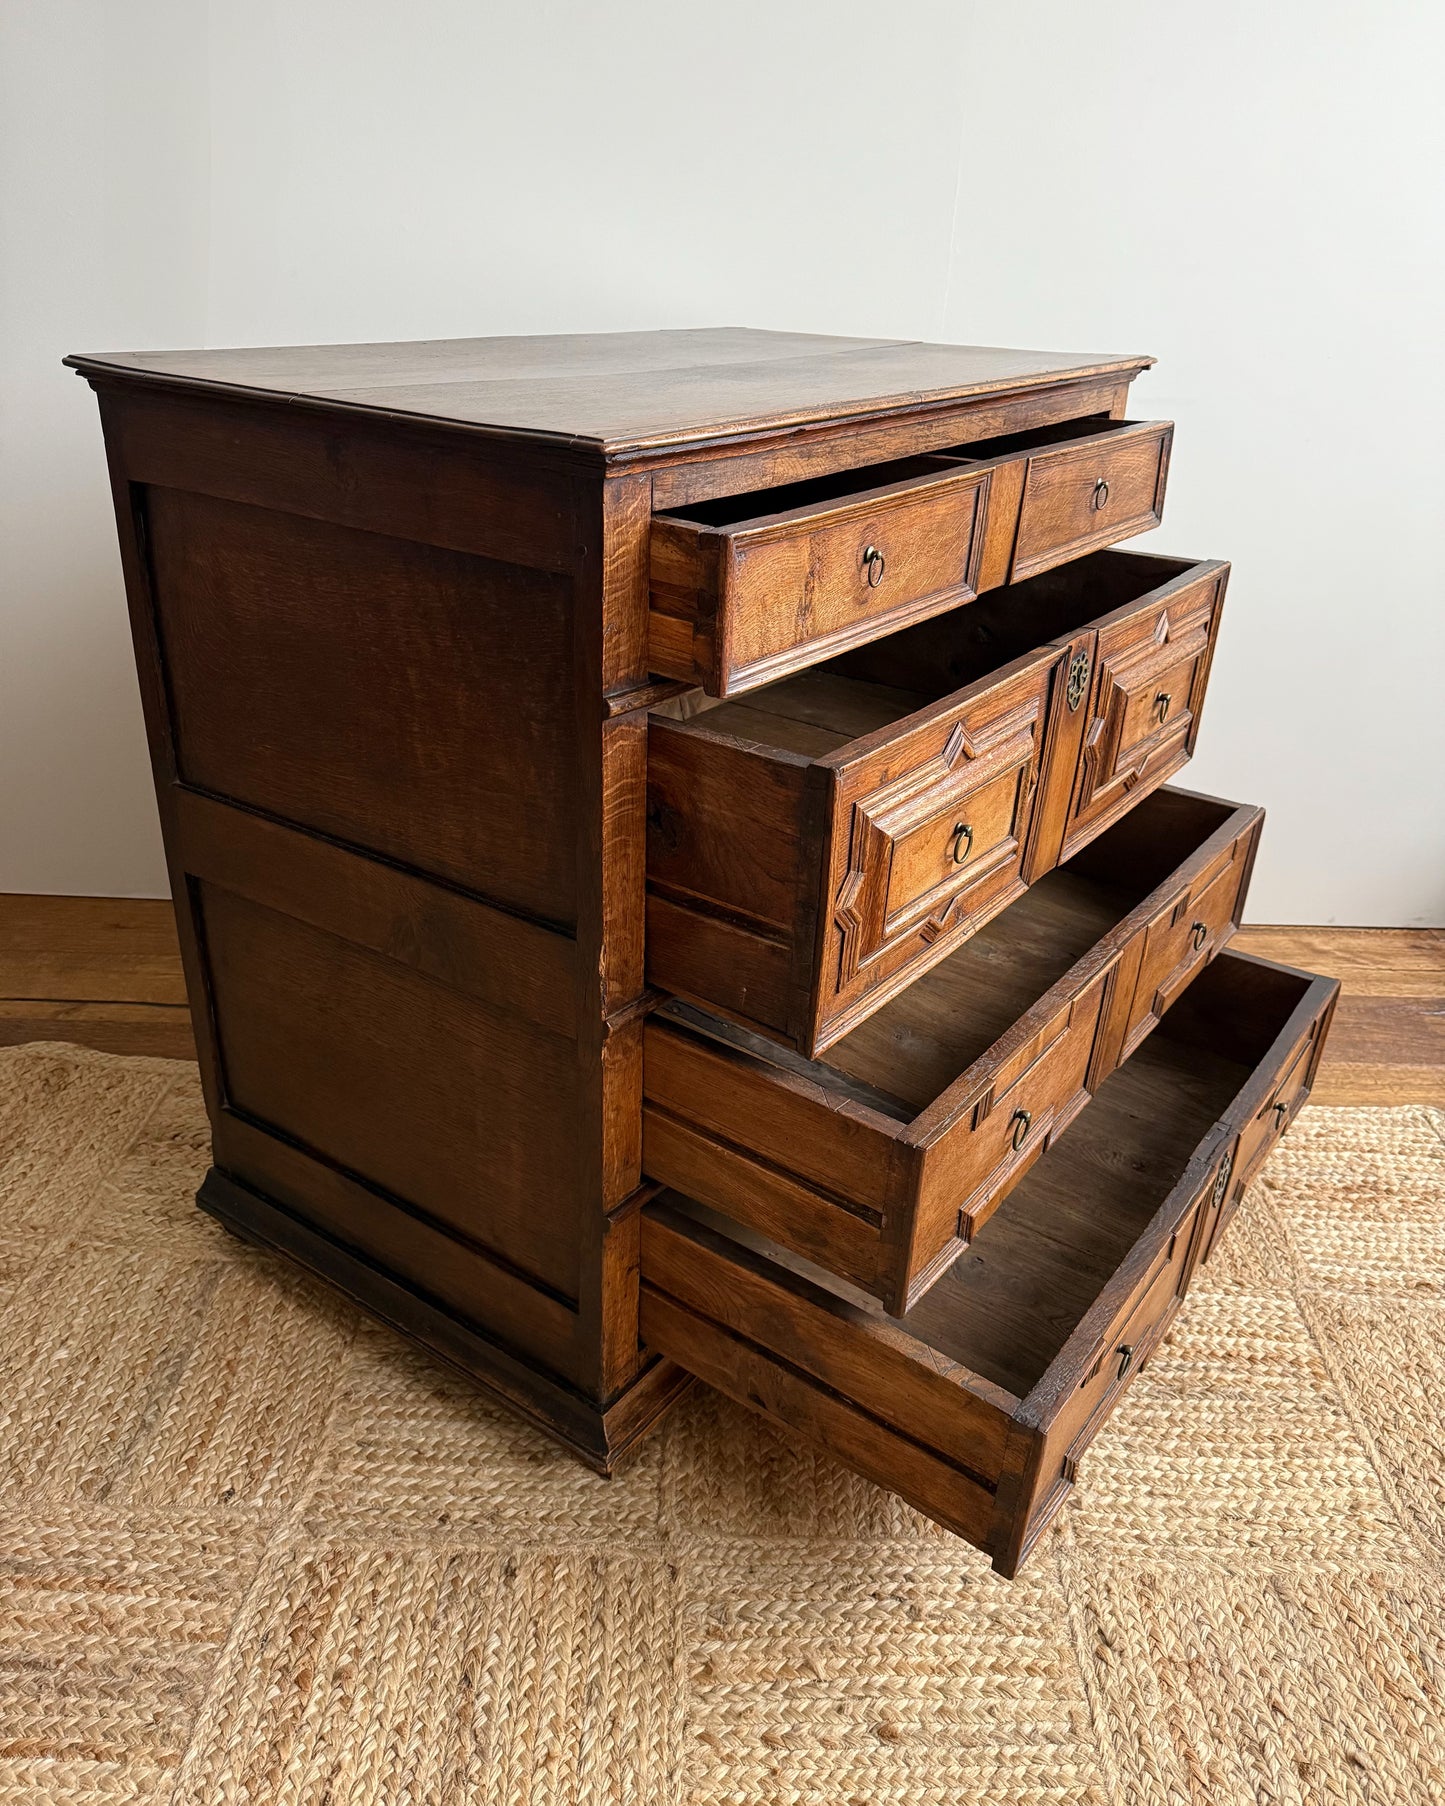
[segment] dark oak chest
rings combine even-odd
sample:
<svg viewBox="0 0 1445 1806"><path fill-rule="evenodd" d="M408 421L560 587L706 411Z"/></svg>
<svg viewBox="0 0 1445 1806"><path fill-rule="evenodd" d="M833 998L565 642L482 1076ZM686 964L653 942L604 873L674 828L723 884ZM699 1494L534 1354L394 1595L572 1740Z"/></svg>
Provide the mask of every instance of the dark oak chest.
<svg viewBox="0 0 1445 1806"><path fill-rule="evenodd" d="M894 1489L1015 1571L1074 1483L1090 1439L1157 1345L1260 1162L1310 1092L1336 985L1226 949L1248 889L1262 812L1167 786L1195 748L1229 567L1115 549L1161 520L1173 427L1126 417L1130 384L1149 361L725 330L72 358L100 397L139 671L215 1154L199 1200L227 1224L313 1268L608 1469L697 1375Z"/></svg>

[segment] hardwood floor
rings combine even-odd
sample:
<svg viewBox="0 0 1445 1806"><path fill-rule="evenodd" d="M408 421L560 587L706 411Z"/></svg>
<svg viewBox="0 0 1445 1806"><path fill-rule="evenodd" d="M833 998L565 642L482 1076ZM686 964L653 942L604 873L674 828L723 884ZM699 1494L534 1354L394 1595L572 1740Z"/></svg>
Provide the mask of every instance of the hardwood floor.
<svg viewBox="0 0 1445 1806"><path fill-rule="evenodd" d="M1237 944L1254 953L1340 978L1342 993L1314 1093L1315 1102L1342 1104L1389 1104L1422 1102L1445 1107L1445 929L1359 929L1247 926L1238 935Z"/></svg>
<svg viewBox="0 0 1445 1806"><path fill-rule="evenodd" d="M43 1039L67 1040L107 1051L189 1058L194 1056L171 908L167 901L0 894L0 1045ZM1315 1092L1316 1102L1341 1104L1428 1103L1445 1107L1445 930L1251 926L1241 930L1235 944L1250 951L1341 978L1344 990Z"/></svg>
<svg viewBox="0 0 1445 1806"><path fill-rule="evenodd" d="M0 894L0 1046L42 1039L70 1041L109 1052L195 1058L173 914L168 900L92 898Z"/></svg>

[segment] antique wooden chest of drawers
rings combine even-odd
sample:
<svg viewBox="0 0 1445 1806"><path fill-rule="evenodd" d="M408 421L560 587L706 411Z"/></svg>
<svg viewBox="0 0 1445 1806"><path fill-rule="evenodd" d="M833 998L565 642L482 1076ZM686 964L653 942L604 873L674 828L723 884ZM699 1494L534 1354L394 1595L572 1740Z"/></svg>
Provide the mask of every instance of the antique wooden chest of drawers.
<svg viewBox="0 0 1445 1806"><path fill-rule="evenodd" d="M1072 1487L1086 1446L1160 1340L1258 1165L1308 1094L1335 1001L1333 983L1233 953L1262 812L1166 786L1194 751L1229 567L1115 548L1161 520L1173 426L1126 418L1130 385L1149 360L720 330L71 358L99 393L142 692L215 1152L199 1201L234 1231L288 1252L608 1470L697 1375L910 1499L1014 1573Z"/></svg>

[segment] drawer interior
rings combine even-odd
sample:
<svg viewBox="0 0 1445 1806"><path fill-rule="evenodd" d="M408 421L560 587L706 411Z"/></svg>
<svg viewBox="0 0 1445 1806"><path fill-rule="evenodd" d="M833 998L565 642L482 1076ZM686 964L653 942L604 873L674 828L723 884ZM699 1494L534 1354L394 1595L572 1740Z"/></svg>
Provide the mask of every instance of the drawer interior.
<svg viewBox="0 0 1445 1806"><path fill-rule="evenodd" d="M1311 988L1311 976L1225 954L1195 980L1188 1010L1182 1004L1099 1092L1009 1196L961 1256L904 1316L891 1316L863 1292L698 1204L669 1197L669 1204L805 1280L1022 1400L1037 1386L1181 1178L1213 1126L1229 1111Z"/></svg>
<svg viewBox="0 0 1445 1806"><path fill-rule="evenodd" d="M1244 962L1226 953L1205 970L1152 1037L1112 1076L942 1278L907 1314L907 1327L921 1340L1022 1397L1038 1382L1186 1168L1206 1133L1229 1110L1311 986L1310 975Z"/></svg>
<svg viewBox="0 0 1445 1806"><path fill-rule="evenodd" d="M723 530L795 513L801 515L894 484L956 468L960 464L1017 456L1087 438L1101 438L1131 428L1138 423L1094 416L1064 421L1026 431L930 453L842 471L770 488L694 502L667 510L665 518Z"/></svg>
<svg viewBox="0 0 1445 1806"><path fill-rule="evenodd" d="M765 489L696 502L669 511L666 518L718 529L735 528L750 523L794 513L804 514L885 486L957 468L959 457L925 454Z"/></svg>
<svg viewBox="0 0 1445 1806"><path fill-rule="evenodd" d="M950 448L941 455L968 461L977 461L1019 455L1063 445L1078 439L1093 438L1107 439L1107 435L1131 429L1137 422L1096 415L1092 417L1082 417Z"/></svg>
<svg viewBox="0 0 1445 1806"><path fill-rule="evenodd" d="M1129 606L1190 568L1187 560L1103 550L985 596L965 606L834 657L806 670L727 701L694 700L688 713L705 715L708 730L776 750L818 758L875 731L887 728L954 691L998 673L1015 660ZM678 706L663 704L660 713L682 714Z"/></svg>
<svg viewBox="0 0 1445 1806"><path fill-rule="evenodd" d="M1182 865L1236 814L1232 804L1182 791L1158 790L1070 861L1037 881L1007 909L813 1061L736 1025L709 1020L710 1031L834 1092L841 1090L902 1122L914 1119L981 1056L1087 952ZM686 1011L689 1020L700 1021L700 1012Z"/></svg>

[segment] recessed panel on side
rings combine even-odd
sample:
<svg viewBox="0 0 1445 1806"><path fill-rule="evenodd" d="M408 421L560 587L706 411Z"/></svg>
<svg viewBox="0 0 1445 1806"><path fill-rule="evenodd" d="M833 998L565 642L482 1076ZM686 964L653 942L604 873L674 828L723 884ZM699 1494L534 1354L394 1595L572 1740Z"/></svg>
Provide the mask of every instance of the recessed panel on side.
<svg viewBox="0 0 1445 1806"><path fill-rule="evenodd" d="M546 921L571 927L576 921L576 748L571 707L573 588L567 578L403 539L174 489L145 490L145 531L182 781L365 849Z"/></svg>
<svg viewBox="0 0 1445 1806"><path fill-rule="evenodd" d="M195 883L227 1107L381 1191L567 1298L575 1299L579 1288L578 1157L579 1089L575 1043L461 994L405 965L207 883Z"/></svg>

